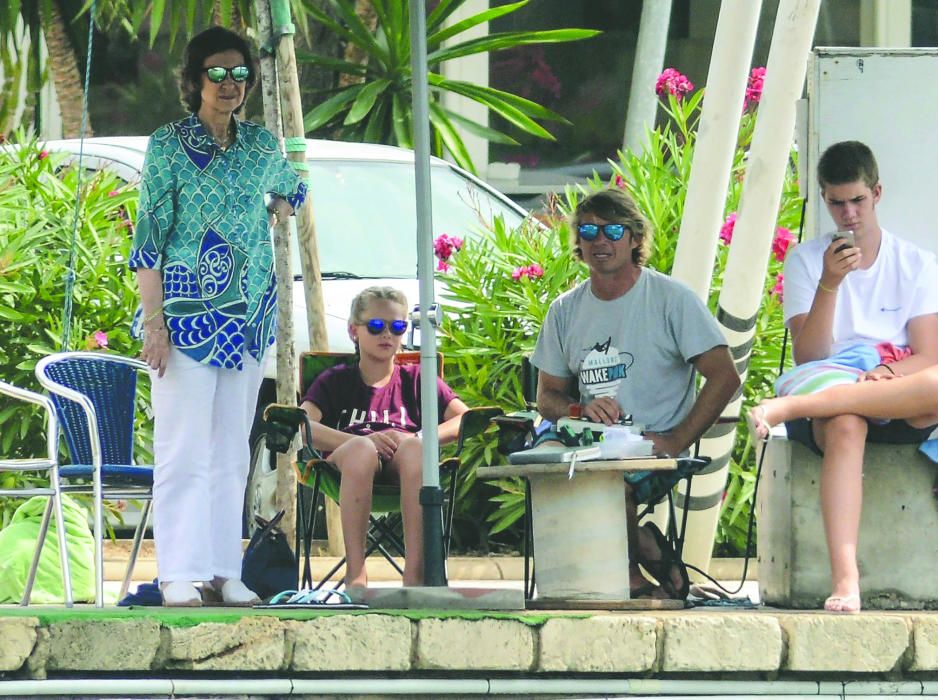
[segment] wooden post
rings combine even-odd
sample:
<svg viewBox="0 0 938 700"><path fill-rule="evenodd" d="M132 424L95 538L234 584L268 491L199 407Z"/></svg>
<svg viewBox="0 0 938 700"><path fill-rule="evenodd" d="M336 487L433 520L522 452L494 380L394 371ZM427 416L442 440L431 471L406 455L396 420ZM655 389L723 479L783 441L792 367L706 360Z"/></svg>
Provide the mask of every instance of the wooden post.
<svg viewBox="0 0 938 700"><path fill-rule="evenodd" d="M290 251L290 221L280 221L274 229L274 253L278 300L277 371L277 403L293 404L297 401L296 367L292 311L293 307L293 276ZM294 440L289 452L277 455L277 508L286 511L280 525L290 543L294 540L296 515L296 483L292 463L298 449L298 440ZM262 48L260 54L260 72L266 126L282 141L283 136L281 124L279 94L274 57ZM270 8L267 0L255 0L259 34L262 44L267 42L271 34Z"/></svg>

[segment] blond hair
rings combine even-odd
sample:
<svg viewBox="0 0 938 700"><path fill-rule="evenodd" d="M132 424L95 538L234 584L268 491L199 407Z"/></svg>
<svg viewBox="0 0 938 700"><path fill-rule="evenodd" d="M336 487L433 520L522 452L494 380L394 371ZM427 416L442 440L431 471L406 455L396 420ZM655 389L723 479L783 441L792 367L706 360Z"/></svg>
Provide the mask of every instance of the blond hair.
<svg viewBox="0 0 938 700"><path fill-rule="evenodd" d="M388 301L399 304L403 307L405 314L407 313L408 303L405 294L399 290L389 286L371 286L358 293L352 301L350 309L349 324L360 325L366 323L364 316L365 311L370 303L374 301Z"/></svg>

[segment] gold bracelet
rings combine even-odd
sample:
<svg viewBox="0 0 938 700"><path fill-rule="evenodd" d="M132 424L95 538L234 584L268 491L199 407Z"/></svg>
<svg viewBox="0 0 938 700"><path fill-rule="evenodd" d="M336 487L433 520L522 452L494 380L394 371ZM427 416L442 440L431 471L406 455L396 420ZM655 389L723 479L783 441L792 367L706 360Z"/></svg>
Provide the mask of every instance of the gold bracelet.
<svg viewBox="0 0 938 700"><path fill-rule="evenodd" d="M829 293L835 293L837 292L837 288L829 288L825 286L819 280L818 285L818 287L823 291Z"/></svg>
<svg viewBox="0 0 938 700"><path fill-rule="evenodd" d="M149 314L145 315L142 322L144 325L148 323L153 320L163 312L163 308L164 307L160 306Z"/></svg>

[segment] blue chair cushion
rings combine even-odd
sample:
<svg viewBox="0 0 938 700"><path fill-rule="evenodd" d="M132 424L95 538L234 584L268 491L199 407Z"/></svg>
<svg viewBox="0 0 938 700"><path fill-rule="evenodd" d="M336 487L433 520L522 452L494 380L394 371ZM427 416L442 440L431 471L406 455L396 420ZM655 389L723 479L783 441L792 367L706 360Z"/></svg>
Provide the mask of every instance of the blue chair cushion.
<svg viewBox="0 0 938 700"><path fill-rule="evenodd" d="M103 464L102 469L102 477L105 482L119 482L142 486L153 486L153 465L117 465ZM77 464L61 466L59 470L62 479L91 479L93 470L91 465Z"/></svg>

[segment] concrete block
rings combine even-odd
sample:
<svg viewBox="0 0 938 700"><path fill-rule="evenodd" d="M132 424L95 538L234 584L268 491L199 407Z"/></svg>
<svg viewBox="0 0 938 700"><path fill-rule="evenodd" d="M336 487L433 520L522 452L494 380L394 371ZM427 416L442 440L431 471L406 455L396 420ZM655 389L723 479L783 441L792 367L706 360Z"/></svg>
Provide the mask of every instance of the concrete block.
<svg viewBox="0 0 938 700"><path fill-rule="evenodd" d="M539 630L540 643L537 670L581 673L590 672L646 672L654 669L657 653L657 621L652 618L625 616L600 615L584 619L557 617L547 621Z"/></svg>
<svg viewBox="0 0 938 700"><path fill-rule="evenodd" d="M361 615L331 615L300 622L295 621L287 622L287 640L293 647L290 669L294 671L406 671L410 669L413 644L412 622L404 617L374 614Z"/></svg>
<svg viewBox="0 0 938 700"><path fill-rule="evenodd" d="M913 627L912 637L913 641L913 654L908 671L938 671L938 618L932 615L916 615L909 618Z"/></svg>
<svg viewBox="0 0 938 700"><path fill-rule="evenodd" d="M36 644L37 638L38 619L31 617L0 617L0 672L19 670L32 652Z"/></svg>
<svg viewBox="0 0 938 700"><path fill-rule="evenodd" d="M911 641L911 624L904 617L887 615L864 615L807 614L780 616L780 622L787 636L788 652L784 669L792 671L826 671L872 673L888 672L896 668L909 648Z"/></svg>
<svg viewBox="0 0 938 700"><path fill-rule="evenodd" d="M109 619L81 619L72 621L54 622L48 625L48 658L46 664L46 670L63 670L126 671L150 670L160 648L160 624L154 620L142 619L123 620Z"/></svg>
<svg viewBox="0 0 938 700"><path fill-rule="evenodd" d="M782 630L777 618L768 615L738 614L731 613L715 614L705 614L664 618L663 623L663 649L661 670L665 672L724 672L777 671L781 665L784 648Z"/></svg>
<svg viewBox="0 0 938 700"><path fill-rule="evenodd" d="M535 630L524 623L512 620L496 619L468 620L464 619L423 619L418 622L415 667L424 670L470 670L528 671L533 669L535 658Z"/></svg>
<svg viewBox="0 0 938 700"><path fill-rule="evenodd" d="M864 497L858 555L863 609L909 609L938 608L938 589L933 585L938 569L938 539L921 534L938 531L938 510L932 490L935 479L935 465L918 452L916 445L867 444L863 486ZM763 602L784 607L819 609L830 592L830 572L819 502L820 458L798 443L775 439L770 440L759 493L759 583Z"/></svg>
<svg viewBox="0 0 938 700"><path fill-rule="evenodd" d="M285 668L286 630L283 622L274 616L242 617L236 624L206 623L186 628L166 627L163 634L168 640L163 668L203 670L274 671Z"/></svg>

